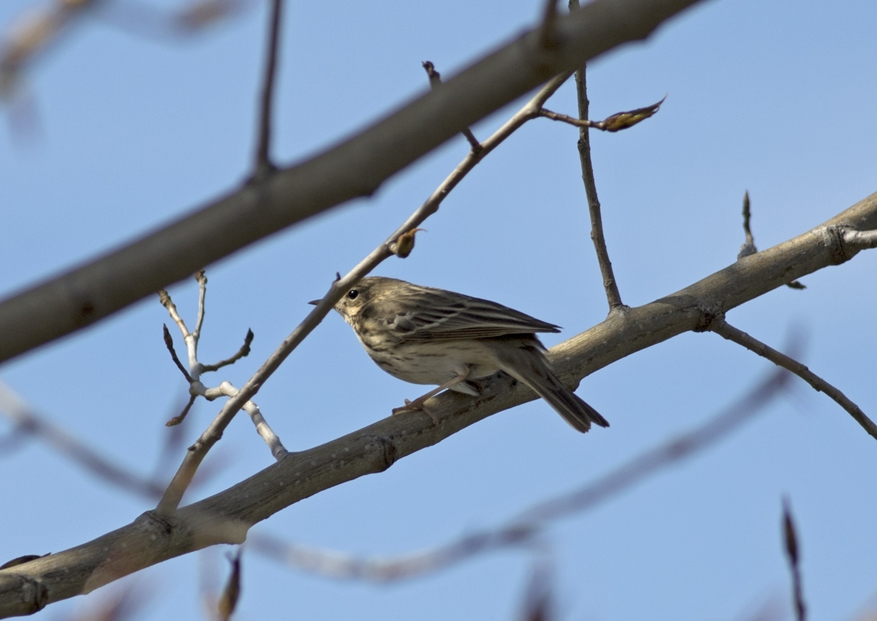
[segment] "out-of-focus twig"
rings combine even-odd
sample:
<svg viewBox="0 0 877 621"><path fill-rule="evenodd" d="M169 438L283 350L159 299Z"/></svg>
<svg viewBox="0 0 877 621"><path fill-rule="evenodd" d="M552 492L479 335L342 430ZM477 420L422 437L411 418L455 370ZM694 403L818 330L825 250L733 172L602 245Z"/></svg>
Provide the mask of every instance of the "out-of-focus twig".
<svg viewBox="0 0 877 621"><path fill-rule="evenodd" d="M0 413L10 419L17 428L41 438L57 450L101 479L116 485L145 495L151 498L161 497L163 486L157 481L148 479L112 462L59 427L45 419L25 404L23 400L6 385L0 382Z"/></svg>
<svg viewBox="0 0 877 621"><path fill-rule="evenodd" d="M262 88L259 111L257 145L255 163L253 175L255 181L261 180L271 173L275 168L270 156L271 133L275 80L276 82L279 41L279 34L282 17L283 0L270 0L269 29L267 40L267 48L262 83Z"/></svg>
<svg viewBox="0 0 877 621"><path fill-rule="evenodd" d="M229 621L236 608L241 592L241 558L242 546L239 546L236 551L228 556L231 566L231 571L222 594L217 604L217 613L219 621Z"/></svg>
<svg viewBox="0 0 877 621"><path fill-rule="evenodd" d="M806 621L806 607L803 596L803 589L800 568L800 548L797 534L788 498L783 499L783 524L784 546L789 565L792 581L792 597L796 621Z"/></svg>

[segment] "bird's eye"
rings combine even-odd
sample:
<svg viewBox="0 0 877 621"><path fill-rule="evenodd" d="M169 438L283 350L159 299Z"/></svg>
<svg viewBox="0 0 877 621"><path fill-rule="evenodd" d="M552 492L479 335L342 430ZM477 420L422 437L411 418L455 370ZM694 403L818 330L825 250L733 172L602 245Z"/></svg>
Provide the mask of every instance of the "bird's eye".
<svg viewBox="0 0 877 621"><path fill-rule="evenodd" d="M350 300L354 300L358 297L359 293L358 290L355 289L351 290L347 293L347 298Z"/></svg>

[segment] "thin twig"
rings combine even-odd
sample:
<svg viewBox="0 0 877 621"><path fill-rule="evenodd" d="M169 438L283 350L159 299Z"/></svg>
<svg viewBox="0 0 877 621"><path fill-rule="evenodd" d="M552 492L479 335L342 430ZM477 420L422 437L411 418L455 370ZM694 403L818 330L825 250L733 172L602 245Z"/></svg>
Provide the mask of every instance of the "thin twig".
<svg viewBox="0 0 877 621"><path fill-rule="evenodd" d="M581 127L579 133L578 148L582 173L582 177L587 197L591 224L591 238L595 248L610 312L624 306L620 294L609 257L603 229L601 210L597 193L590 151L589 131L588 127ZM586 73L586 68L584 65L575 72L579 118L587 121L589 110L589 102L587 98Z"/></svg>
<svg viewBox="0 0 877 621"><path fill-rule="evenodd" d="M195 278L199 285L199 291L198 310L195 331L194 329L193 336L197 343L198 339L200 338L205 314L206 304L206 286L208 282L205 271L200 269L195 275Z"/></svg>
<svg viewBox="0 0 877 621"><path fill-rule="evenodd" d="M304 570L333 578L358 579L379 582L407 579L440 570L487 551L510 547L530 546L539 541L540 534L550 523L562 518L587 511L652 476L712 446L761 412L787 385L791 375L779 368L735 402L700 426L677 436L637 456L606 474L580 488L540 503L497 528L470 533L450 543L424 551L387 558L365 558L342 552L291 544L262 533L250 533L247 544L266 555Z"/></svg>
<svg viewBox="0 0 877 621"><path fill-rule="evenodd" d="M576 118L546 109L540 110L540 116L552 120L569 124L579 128L595 129L607 132L614 133L630 128L651 117L659 110L666 97L654 104L633 110L616 113L600 121L593 121L586 118Z"/></svg>
<svg viewBox="0 0 877 621"><path fill-rule="evenodd" d="M747 190L744 194L742 216L743 214L743 226L745 237L744 243L742 244L737 256L738 260L758 252L754 240L754 236L751 229L751 201ZM806 289L806 285L796 280L786 283L786 286L791 289L800 290Z"/></svg>
<svg viewBox="0 0 877 621"><path fill-rule="evenodd" d="M793 602L796 615L796 621L806 621L806 607L803 596L803 589L800 568L800 548L793 518L788 498L783 498L783 521L784 545L789 565L792 581Z"/></svg>
<svg viewBox="0 0 877 621"><path fill-rule="evenodd" d="M272 0L269 18L269 26L268 43L262 83L262 89L260 105L258 139L253 179L262 180L276 169L270 157L271 128L274 87L276 79L279 41L279 34L283 4L283 0Z"/></svg>
<svg viewBox="0 0 877 621"><path fill-rule="evenodd" d="M185 420L193 405L198 395L197 394L191 394L187 403L184 407L181 413L168 420L164 425L168 427L175 427L181 424Z"/></svg>
<svg viewBox="0 0 877 621"><path fill-rule="evenodd" d="M713 318L708 329L725 338L740 345L782 367L793 373L811 385L816 391L825 393L852 416L868 434L877 439L877 425L854 403L839 390L812 372L806 366L774 349L727 323L723 316Z"/></svg>
<svg viewBox="0 0 877 621"><path fill-rule="evenodd" d="M220 437L234 416L258 391L263 384L302 341L322 320L347 291L379 264L394 254L392 249L399 238L415 229L437 210L450 191L488 154L525 123L538 115L538 111L547 100L571 74L567 73L553 78L524 106L482 145L482 150L477 153L470 151L459 165L418 209L384 242L374 250L346 275L333 281L327 294L319 301L308 315L278 347L235 395L228 400L209 427L187 452L174 478L156 509L157 513L167 516L174 513L203 458Z"/></svg>
<svg viewBox="0 0 877 621"><path fill-rule="evenodd" d="M428 76L429 82L432 90L435 90L440 87L442 83L441 79L441 75L435 68L434 64L430 61L424 61L422 65ZM483 147L468 127L462 130L463 135L467 140L473 153L479 153Z"/></svg>
<svg viewBox="0 0 877 621"><path fill-rule="evenodd" d="M744 245L742 244L737 258L739 259L757 252L752 233L750 223L751 219L750 198L747 189L744 194L742 216L743 214L743 227L745 235Z"/></svg>
<svg viewBox="0 0 877 621"><path fill-rule="evenodd" d="M171 356L173 361L184 376L187 382L191 384L194 380L180 361L174 347L172 337L165 323L163 325L163 336L165 344Z"/></svg>
<svg viewBox="0 0 877 621"><path fill-rule="evenodd" d="M228 358L211 365L202 365L202 373L207 372L214 372L224 367L232 364L249 354L251 350L251 346L254 336L252 330L248 329L244 342L239 350L232 356Z"/></svg>

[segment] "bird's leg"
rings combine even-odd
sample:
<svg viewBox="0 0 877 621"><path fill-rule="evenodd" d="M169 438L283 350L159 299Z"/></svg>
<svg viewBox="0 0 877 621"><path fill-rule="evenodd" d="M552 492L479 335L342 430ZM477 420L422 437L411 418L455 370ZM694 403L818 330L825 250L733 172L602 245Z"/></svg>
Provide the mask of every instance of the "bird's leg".
<svg viewBox="0 0 877 621"><path fill-rule="evenodd" d="M427 400L446 389L467 379L469 372L469 367L465 367L459 374L450 380L421 396L413 401L405 400L405 405L401 407L392 409L392 414L396 415L411 411L423 410L431 419L438 426L438 420L432 412L424 405Z"/></svg>

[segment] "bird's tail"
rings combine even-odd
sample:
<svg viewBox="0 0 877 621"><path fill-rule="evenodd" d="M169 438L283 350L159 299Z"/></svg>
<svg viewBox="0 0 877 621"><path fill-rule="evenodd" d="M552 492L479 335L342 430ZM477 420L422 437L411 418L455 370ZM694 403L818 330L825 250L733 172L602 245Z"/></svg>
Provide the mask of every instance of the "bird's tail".
<svg viewBox="0 0 877 621"><path fill-rule="evenodd" d="M529 387L547 402L575 429L583 433L588 431L592 423L602 427L609 427L608 421L593 408L565 386L551 370L543 353L536 347L527 346L518 350L519 354L502 366L504 371Z"/></svg>

